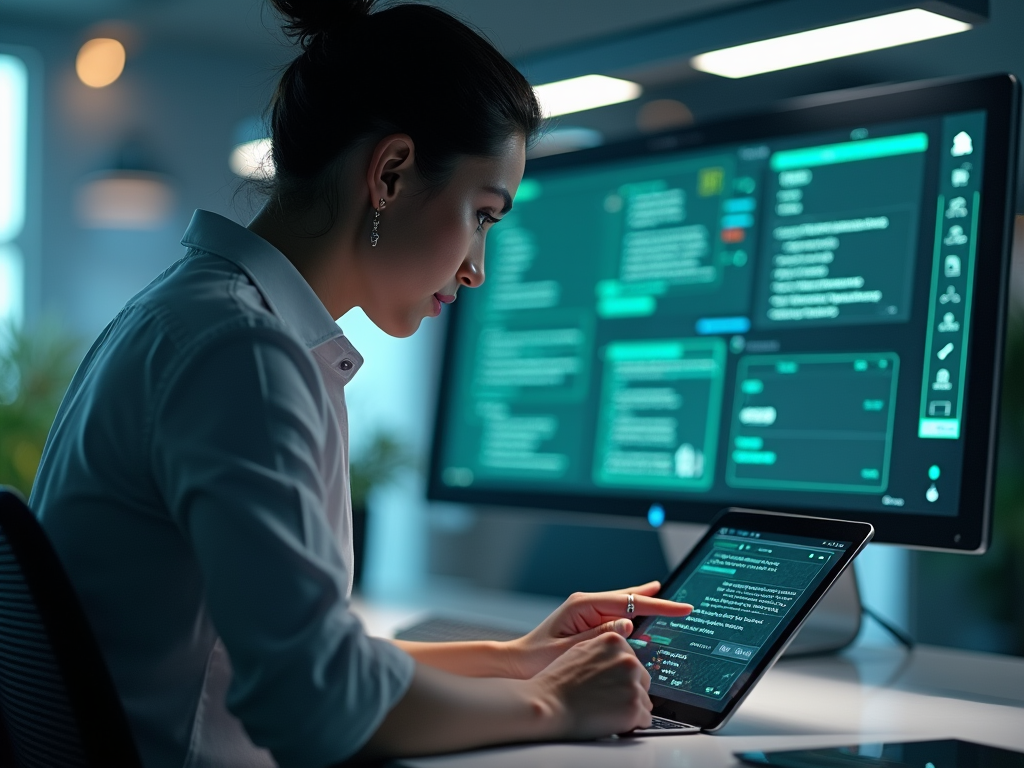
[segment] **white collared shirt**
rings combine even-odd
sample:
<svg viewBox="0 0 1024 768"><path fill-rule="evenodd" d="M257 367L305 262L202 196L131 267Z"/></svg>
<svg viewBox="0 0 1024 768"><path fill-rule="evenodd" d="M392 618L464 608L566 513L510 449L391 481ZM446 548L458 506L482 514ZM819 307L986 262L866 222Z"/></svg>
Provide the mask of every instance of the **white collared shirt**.
<svg viewBox="0 0 1024 768"><path fill-rule="evenodd" d="M183 238L188 254L132 299L102 333L77 371L51 430L30 502L57 550L96 634L146 767L308 766L318 768L344 760L364 744L408 687L413 660L386 641L368 637L349 607L353 567L344 386L363 362L305 280L283 254L254 233L216 214L198 210Z"/></svg>

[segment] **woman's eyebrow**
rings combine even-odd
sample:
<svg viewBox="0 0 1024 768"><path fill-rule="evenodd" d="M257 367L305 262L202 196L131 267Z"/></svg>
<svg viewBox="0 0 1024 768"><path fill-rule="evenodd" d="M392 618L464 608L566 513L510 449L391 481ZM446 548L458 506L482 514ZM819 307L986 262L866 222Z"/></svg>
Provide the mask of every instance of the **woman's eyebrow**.
<svg viewBox="0 0 1024 768"><path fill-rule="evenodd" d="M511 210L513 204L511 196L506 188L495 186L486 186L484 189L500 196L504 199L504 205L500 212L504 214Z"/></svg>

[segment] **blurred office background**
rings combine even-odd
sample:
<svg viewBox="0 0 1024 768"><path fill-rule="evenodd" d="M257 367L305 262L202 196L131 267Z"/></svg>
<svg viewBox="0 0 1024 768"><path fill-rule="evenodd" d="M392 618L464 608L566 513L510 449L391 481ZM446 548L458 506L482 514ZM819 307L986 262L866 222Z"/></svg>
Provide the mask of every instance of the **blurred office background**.
<svg viewBox="0 0 1024 768"><path fill-rule="evenodd" d="M124 302L184 253L178 242L195 208L204 208L246 222L261 201L242 179L266 173L261 115L281 68L295 52L279 33L277 18L257 0L1 0L0 10L0 153L0 319L5 323L0 370L0 479L28 491L45 429L70 369ZM968 32L740 79L698 72L689 60L712 44L731 45L833 22L864 14L866 3L879 14L923 3L852 0L652 0L641 4L596 0L439 0L439 4L481 28L537 84L594 73L618 77L640 85L636 99L554 118L533 154L565 151L769 107L783 98L883 82L1003 72L1024 76L1024 4L1017 0L964 1L988 19ZM667 566L655 531L644 524L625 524L613 537L573 516L488 511L425 502L425 474L444 321L427 321L411 339L395 340L380 332L357 310L339 321L367 360L348 390L353 451L370 489L363 591L382 599L402 599L440 582L553 596L577 589L614 587L619 579L660 574ZM1019 306L1024 300L1024 219L1018 219L996 516L992 549L983 558L946 555L875 546L857 564L866 602L924 642L1024 655L1024 345Z"/></svg>

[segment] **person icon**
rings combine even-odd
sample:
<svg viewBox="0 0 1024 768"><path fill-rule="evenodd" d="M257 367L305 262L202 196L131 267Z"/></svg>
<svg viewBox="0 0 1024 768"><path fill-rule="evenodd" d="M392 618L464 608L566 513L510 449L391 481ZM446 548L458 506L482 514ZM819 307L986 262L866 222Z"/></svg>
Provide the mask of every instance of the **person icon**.
<svg viewBox="0 0 1024 768"><path fill-rule="evenodd" d="M959 304L961 300L961 296L956 291L953 285L948 285L946 291L938 297L941 304L949 304L947 303Z"/></svg>
<svg viewBox="0 0 1024 768"><path fill-rule="evenodd" d="M950 374L948 370L944 368L937 369L935 380L932 384L932 389L938 391L947 391L952 389L952 384L950 380Z"/></svg>
<svg viewBox="0 0 1024 768"><path fill-rule="evenodd" d="M946 246L954 246L966 244L968 239L962 226L958 225L951 225L943 241Z"/></svg>
<svg viewBox="0 0 1024 768"><path fill-rule="evenodd" d="M938 332L943 333L958 332L960 329L960 323L955 320L955 316L952 312L948 312L943 315L942 321L938 324Z"/></svg>
<svg viewBox="0 0 1024 768"><path fill-rule="evenodd" d="M963 130L954 136L951 151L951 156L958 157L971 154L973 151L973 142L971 136Z"/></svg>
<svg viewBox="0 0 1024 768"><path fill-rule="evenodd" d="M948 207L945 214L945 218L962 218L968 215L967 203L965 197L959 196L954 198L950 199Z"/></svg>

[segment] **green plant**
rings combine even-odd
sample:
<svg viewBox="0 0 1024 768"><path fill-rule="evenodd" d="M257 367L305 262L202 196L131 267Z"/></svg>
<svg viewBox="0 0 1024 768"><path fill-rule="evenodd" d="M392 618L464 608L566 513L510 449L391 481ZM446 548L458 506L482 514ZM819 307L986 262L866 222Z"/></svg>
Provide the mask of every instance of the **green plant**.
<svg viewBox="0 0 1024 768"><path fill-rule="evenodd" d="M27 496L31 491L47 435L63 396L79 362L79 345L77 340L61 332L52 324L43 324L38 331L29 332L10 325L0 328L0 484L13 486Z"/></svg>
<svg viewBox="0 0 1024 768"><path fill-rule="evenodd" d="M982 560L974 581L986 607L994 619L1009 628L1013 652L1024 656L1024 541L1024 421L1024 389L1021 385L1024 375L1024 307L1012 305L1008 324L1003 382L999 448L992 544L990 551Z"/></svg>
<svg viewBox="0 0 1024 768"><path fill-rule="evenodd" d="M384 432L378 432L369 447L350 460L350 489L352 504L352 534L354 558L353 584L357 586L361 585L365 561L367 530L367 498L374 487L391 481L404 469L414 468L416 464L413 453L395 436Z"/></svg>
<svg viewBox="0 0 1024 768"><path fill-rule="evenodd" d="M381 431L374 438L370 446L350 461L350 485L353 510L365 510L368 495L375 486L384 484L392 480L399 472L417 466L412 453L396 436Z"/></svg>

